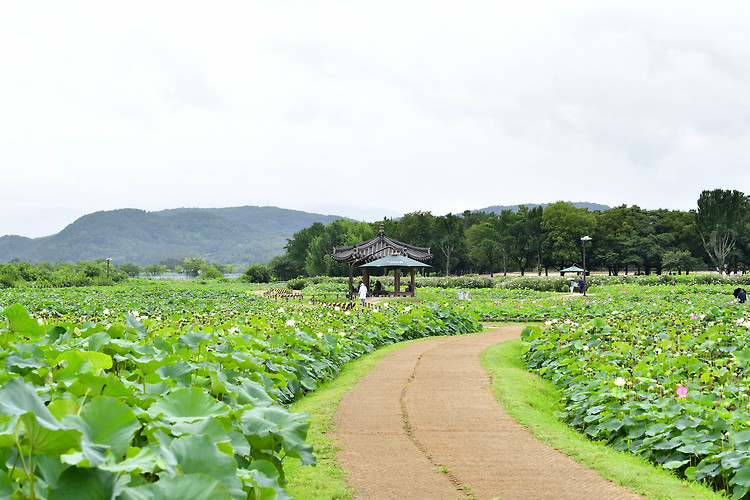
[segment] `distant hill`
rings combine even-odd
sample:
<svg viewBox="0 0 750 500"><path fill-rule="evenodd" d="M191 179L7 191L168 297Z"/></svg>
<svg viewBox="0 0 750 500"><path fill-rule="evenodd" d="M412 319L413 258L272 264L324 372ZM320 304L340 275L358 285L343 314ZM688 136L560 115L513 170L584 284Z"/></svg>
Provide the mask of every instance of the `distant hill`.
<svg viewBox="0 0 750 500"><path fill-rule="evenodd" d="M328 224L342 217L270 207L245 206L240 207L208 209L184 208L152 212L135 209L125 209L97 212L80 217L57 234L41 238L29 238L18 236L0 236L0 261L7 262L15 258L30 262L95 260L101 258L112 258L114 264L132 262L141 265L156 263L164 259L199 256L211 262L234 265L241 271L251 263L267 262L270 258L284 253L284 247L293 234L317 222Z"/></svg>
<svg viewBox="0 0 750 500"><path fill-rule="evenodd" d="M574 206L578 208L587 208L590 212L595 211L604 211L612 208L606 205L586 202L569 202ZM471 211L474 212L483 212L490 213L490 212L498 214L505 210L510 210L514 212L518 211L520 205L509 205L507 206L493 206ZM528 203L530 204L523 204L529 209L541 206L543 208L550 204L546 204L548 203L540 204Z"/></svg>

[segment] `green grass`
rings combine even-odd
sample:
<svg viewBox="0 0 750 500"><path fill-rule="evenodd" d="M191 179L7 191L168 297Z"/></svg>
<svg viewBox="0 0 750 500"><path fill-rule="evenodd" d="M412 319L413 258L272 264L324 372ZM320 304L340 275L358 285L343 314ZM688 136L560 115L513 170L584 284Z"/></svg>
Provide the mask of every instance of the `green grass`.
<svg viewBox="0 0 750 500"><path fill-rule="evenodd" d="M569 427L554 416L553 412L561 407L561 393L554 384L526 371L519 357L521 353L520 339L491 346L481 354L481 363L493 378L493 392L498 400L510 415L527 428L541 441L559 450L581 463L597 471L604 477L648 498L669 499L712 499L727 498L697 483L680 480L673 473L662 469L639 457L607 447L603 442L592 441Z"/></svg>
<svg viewBox="0 0 750 500"><path fill-rule="evenodd" d="M345 365L339 375L292 405L290 409L294 412L306 412L311 415L307 443L313 445L318 464L314 466L302 466L298 460L288 459L284 462L288 483L286 488L289 494L299 500L316 499L350 499L352 495L345 482L345 471L341 470L336 461L337 444L331 435L334 429L333 417L340 400L354 385L362 377L387 354L412 342L408 341L382 348Z"/></svg>

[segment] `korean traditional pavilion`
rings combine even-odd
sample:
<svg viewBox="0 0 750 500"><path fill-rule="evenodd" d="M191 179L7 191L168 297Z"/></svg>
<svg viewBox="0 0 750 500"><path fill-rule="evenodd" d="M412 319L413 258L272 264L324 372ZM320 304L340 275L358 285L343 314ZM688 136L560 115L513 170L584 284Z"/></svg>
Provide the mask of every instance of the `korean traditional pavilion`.
<svg viewBox="0 0 750 500"><path fill-rule="evenodd" d="M349 264L349 293L353 295L354 291L353 281L354 273L354 267L361 266L389 256L403 256L418 262L414 265L395 266L384 265L381 267L389 267L394 269L394 278L395 284L394 291L388 295L404 296L409 295L414 296L415 284L415 267L426 267L424 263L432 259L432 255L429 247L420 247L401 242L386 236L383 224L381 223L378 235L370 240L348 247L334 247L331 257L338 262L344 262ZM411 270L411 286L408 291L402 292L400 288L400 270L407 267ZM363 281L369 290L373 291L370 285L370 267L362 267L363 275Z"/></svg>

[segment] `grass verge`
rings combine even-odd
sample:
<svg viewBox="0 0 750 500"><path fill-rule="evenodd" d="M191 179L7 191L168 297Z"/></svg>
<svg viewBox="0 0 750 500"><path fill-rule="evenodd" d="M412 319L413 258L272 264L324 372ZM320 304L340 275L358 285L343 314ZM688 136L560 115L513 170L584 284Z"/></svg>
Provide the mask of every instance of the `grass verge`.
<svg viewBox="0 0 750 500"><path fill-rule="evenodd" d="M521 351L520 340L514 340L492 346L482 353L481 362L492 378L495 397L511 416L531 431L541 441L559 450L579 462L597 471L604 477L648 498L661 499L717 499L726 497L697 483L681 480L672 473L654 466L649 462L639 457L607 447L603 442L592 441L572 429L555 417L552 412L561 408L561 393L554 384L526 371L520 357Z"/></svg>
<svg viewBox="0 0 750 500"><path fill-rule="evenodd" d="M337 444L331 435L334 429L333 417L340 400L354 385L362 377L387 354L412 342L407 341L381 348L345 365L337 377L320 386L314 391L293 404L290 408L292 412L306 412L311 415L307 443L313 446L317 462L317 466L302 466L299 460L289 459L285 460L285 467L287 483L286 491L298 500L321 499L329 500L350 499L352 495L344 480L345 471L341 470L336 461Z"/></svg>

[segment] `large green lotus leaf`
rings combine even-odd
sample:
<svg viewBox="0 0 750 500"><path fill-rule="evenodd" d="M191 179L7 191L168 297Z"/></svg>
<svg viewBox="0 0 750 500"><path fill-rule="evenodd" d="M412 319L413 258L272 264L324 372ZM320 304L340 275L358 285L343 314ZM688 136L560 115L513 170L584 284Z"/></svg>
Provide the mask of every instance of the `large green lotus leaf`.
<svg viewBox="0 0 750 500"><path fill-rule="evenodd" d="M4 416L0 418L0 449L14 447L17 440L16 435L16 431L19 424L19 417L16 415L10 417Z"/></svg>
<svg viewBox="0 0 750 500"><path fill-rule="evenodd" d="M241 500L247 497L242 488L242 483L237 476L237 465L233 457L219 451L211 437L206 435L188 436L176 439L170 444L170 449L174 454L181 469L184 474L203 473L215 479L225 485L235 499Z"/></svg>
<svg viewBox="0 0 750 500"><path fill-rule="evenodd" d="M241 427L249 434L256 435L262 438L270 434L280 437L287 455L302 459L303 465L314 464L316 459L312 453L312 446L305 445L309 424L308 420L310 415L306 413L293 413L279 406L264 408L255 408L245 411L241 417Z"/></svg>
<svg viewBox="0 0 750 500"><path fill-rule="evenodd" d="M153 341L153 345L158 349L164 352L172 355L175 351L174 345L160 335L156 335Z"/></svg>
<svg viewBox="0 0 750 500"><path fill-rule="evenodd" d="M134 389L125 385L122 380L113 373L101 374L90 373L79 374L76 381L68 387L68 391L76 397L80 397L86 395L114 397L131 403L135 393Z"/></svg>
<svg viewBox="0 0 750 500"><path fill-rule="evenodd" d="M92 443L105 446L111 449L112 453L115 457L120 457L125 454L136 432L141 426L133 411L124 403L114 398L104 397L98 397L83 406L77 419L72 418L72 416L64 417L63 422L82 431L84 435L82 443Z"/></svg>
<svg viewBox="0 0 750 500"><path fill-rule="evenodd" d="M729 483L731 485L739 485L745 488L750 488L750 466L741 467L737 472L732 478Z"/></svg>
<svg viewBox="0 0 750 500"><path fill-rule="evenodd" d="M22 417L25 428L25 438L22 444L30 447L35 454L47 455L54 457L58 457L72 449L80 448L81 437L81 432L77 429L69 429L61 426L57 428L50 428L44 425L41 425L39 420L35 418L33 414L27 414Z"/></svg>
<svg viewBox="0 0 750 500"><path fill-rule="evenodd" d="M159 355L155 356L149 355L144 355L137 358L132 358L131 361L135 363L138 368L144 375L152 373L163 366L173 364L180 360L179 356L175 355Z"/></svg>
<svg viewBox="0 0 750 500"><path fill-rule="evenodd" d="M245 457L249 456L251 453L251 449L250 445L245 437L242 433L232 430L227 433L230 440L233 451L236 456Z"/></svg>
<svg viewBox="0 0 750 500"><path fill-rule="evenodd" d="M53 456L58 456L74 448L79 448L82 434L78 429L65 427L52 415L32 387L18 378L14 378L5 383L0 389L0 415L17 416L23 421L25 428L24 444L33 448L34 453Z"/></svg>
<svg viewBox="0 0 750 500"><path fill-rule="evenodd" d="M164 380L176 380L180 385L188 386L192 383L191 376L191 368L189 364L183 361L179 361L175 364L173 364L162 366L155 371Z"/></svg>
<svg viewBox="0 0 750 500"><path fill-rule="evenodd" d="M122 355L130 353L133 348L137 345L135 342L118 338L111 332L119 325L115 325L107 331L113 339L108 343L108 347L112 349L117 353Z"/></svg>
<svg viewBox="0 0 750 500"><path fill-rule="evenodd" d="M277 469L271 462L264 460L254 460L250 465L246 472L252 483L256 485L256 489L260 494L261 498L284 500L290 500L291 498L279 484L279 474Z"/></svg>
<svg viewBox="0 0 750 500"><path fill-rule="evenodd" d="M96 467L102 463L107 459L107 455L108 447L83 440L81 444L81 451L74 451L60 456L60 461L68 465L86 467Z"/></svg>
<svg viewBox="0 0 750 500"><path fill-rule="evenodd" d="M101 345L105 344L111 339L109 335L105 332L100 331L95 333L91 335L86 338L87 346L88 351L99 351Z"/></svg>
<svg viewBox="0 0 750 500"><path fill-rule="evenodd" d="M59 326L55 326L48 329L45 336L49 344L55 344L69 339L70 335L68 331L63 327Z"/></svg>
<svg viewBox="0 0 750 500"><path fill-rule="evenodd" d="M6 472L0 469L0 500L10 499L15 490L14 486L11 480Z"/></svg>
<svg viewBox="0 0 750 500"><path fill-rule="evenodd" d="M131 328L135 329L140 337L146 336L146 329L145 325L136 318L133 314L129 312L125 312L124 315L126 321L126 325Z"/></svg>
<svg viewBox="0 0 750 500"><path fill-rule="evenodd" d="M8 329L17 334L33 336L37 337L42 335L46 332L47 327L40 325L37 320L30 317L27 310L19 304L13 304L3 310L0 314L6 317L8 324Z"/></svg>
<svg viewBox="0 0 750 500"><path fill-rule="evenodd" d="M112 456L106 463L100 464L98 468L112 472L138 474L148 472L152 473L167 469L164 461L157 456L151 448L142 448L144 449L130 448L124 461L115 464Z"/></svg>
<svg viewBox="0 0 750 500"><path fill-rule="evenodd" d="M62 418L67 415L76 415L81 407L73 399L55 399L47 405L48 410L50 411L57 420L62 421Z"/></svg>
<svg viewBox="0 0 750 500"><path fill-rule="evenodd" d="M52 485L56 484L61 474L70 466L59 459L46 456L37 456L35 459L35 465L34 470L37 480L41 480L47 485Z"/></svg>
<svg viewBox="0 0 750 500"><path fill-rule="evenodd" d="M171 430L171 434L178 437L185 435L207 435L212 438L215 442L225 441L229 439L226 427L216 418L211 417L194 422L178 422L172 425Z"/></svg>
<svg viewBox="0 0 750 500"><path fill-rule="evenodd" d="M70 467L61 474L56 484L50 490L46 500L114 500L125 489L125 485L129 478L120 476L116 474L98 469L75 467Z"/></svg>
<svg viewBox="0 0 750 500"><path fill-rule="evenodd" d="M167 420L173 422L188 422L210 417L214 417L228 414L230 410L227 405L214 399L199 388L195 387L177 389L165 397L157 398L156 402L151 405L148 410L150 415L155 418L160 414Z"/></svg>
<svg viewBox="0 0 750 500"><path fill-rule="evenodd" d="M197 350L201 342L209 342L212 337L212 333L205 333L197 332L190 330L178 338L178 346L181 347L185 346L189 347L193 351Z"/></svg>
<svg viewBox="0 0 750 500"><path fill-rule="evenodd" d="M750 363L750 350L742 350L744 351L734 352L731 354L741 363L746 364Z"/></svg>
<svg viewBox="0 0 750 500"><path fill-rule="evenodd" d="M49 366L44 355L41 350L37 349L38 353L20 352L13 352L5 358L5 365L7 369L13 372L20 373L25 368L40 368L45 366Z"/></svg>
<svg viewBox="0 0 750 500"><path fill-rule="evenodd" d="M112 359L109 355L103 353L90 351L82 351L75 349L69 349L61 354L54 360L53 364L61 367L55 374L56 380L74 380L79 374L92 372L111 368L113 364Z"/></svg>
<svg viewBox="0 0 750 500"><path fill-rule="evenodd" d="M211 393L215 395L220 394L225 394L233 397L237 396L234 385L230 383L224 373L215 371L211 371L209 374L209 378L211 382Z"/></svg>
<svg viewBox="0 0 750 500"><path fill-rule="evenodd" d="M172 478L161 479L155 483L125 489L118 500L154 500L177 499L204 500L220 500L233 498L227 487L215 479L203 474L191 474Z"/></svg>
<svg viewBox="0 0 750 500"><path fill-rule="evenodd" d="M240 385L236 387L238 394L238 402L242 405L250 404L254 407L267 407L272 405L276 402L271 398L262 385L249 379L245 379Z"/></svg>

